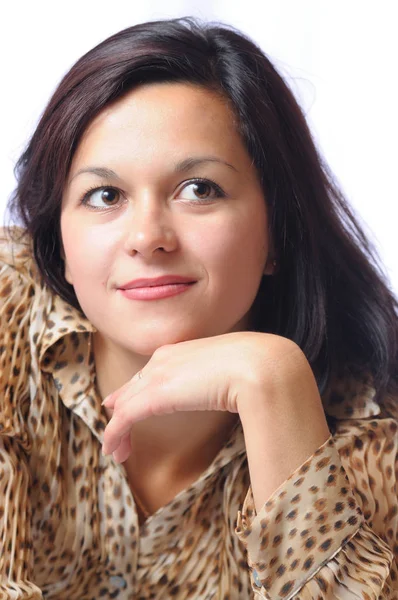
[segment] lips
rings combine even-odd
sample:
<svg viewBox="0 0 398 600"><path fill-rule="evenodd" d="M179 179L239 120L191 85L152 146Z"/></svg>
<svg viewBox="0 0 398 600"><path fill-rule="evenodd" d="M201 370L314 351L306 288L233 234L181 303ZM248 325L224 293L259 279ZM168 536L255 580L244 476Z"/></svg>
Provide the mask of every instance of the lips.
<svg viewBox="0 0 398 600"><path fill-rule="evenodd" d="M184 276L176 275L165 275L154 278L142 278L136 279L119 286L119 289L125 290L139 288L144 288L153 287L172 284L192 283L196 281L193 278Z"/></svg>

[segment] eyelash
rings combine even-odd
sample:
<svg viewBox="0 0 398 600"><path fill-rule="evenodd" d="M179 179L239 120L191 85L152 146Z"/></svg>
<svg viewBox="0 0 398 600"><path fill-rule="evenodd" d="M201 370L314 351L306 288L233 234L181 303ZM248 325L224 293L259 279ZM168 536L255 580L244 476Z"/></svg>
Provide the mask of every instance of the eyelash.
<svg viewBox="0 0 398 600"><path fill-rule="evenodd" d="M92 194L96 191L107 189L116 190L119 194L123 195L122 191L118 188L114 186L106 185L100 186L93 186L87 189L79 200L79 204L81 204L85 206L91 210L98 211L105 211L114 207L109 205L109 208L100 208L94 207L89 205L88 202ZM212 181L208 179L202 178L194 178L186 182L182 189L196 183L203 183L208 185L212 188L215 193L217 198L221 198L226 197L226 195L219 185ZM193 203L198 204L205 204L209 202L209 200L203 199L204 200L198 199Z"/></svg>

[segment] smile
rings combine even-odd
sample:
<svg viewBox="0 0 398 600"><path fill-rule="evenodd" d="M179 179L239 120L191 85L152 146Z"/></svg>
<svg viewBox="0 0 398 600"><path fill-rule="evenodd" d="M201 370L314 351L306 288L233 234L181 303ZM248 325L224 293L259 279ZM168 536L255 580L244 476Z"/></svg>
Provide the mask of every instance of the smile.
<svg viewBox="0 0 398 600"><path fill-rule="evenodd" d="M132 300L154 300L166 298L183 293L193 286L196 282L192 282L188 283L177 283L146 287L133 288L129 289L119 289L120 293L125 297Z"/></svg>

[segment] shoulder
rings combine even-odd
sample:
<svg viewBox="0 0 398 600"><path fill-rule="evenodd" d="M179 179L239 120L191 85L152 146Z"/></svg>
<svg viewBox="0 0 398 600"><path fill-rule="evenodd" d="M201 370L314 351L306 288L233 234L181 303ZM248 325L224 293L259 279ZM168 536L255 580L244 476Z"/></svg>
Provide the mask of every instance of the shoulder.
<svg viewBox="0 0 398 600"><path fill-rule="evenodd" d="M1 374L0 383L0 430L3 435L15 437L24 437L24 416L28 407L29 399L29 376L31 360L30 333L32 305L39 282L39 274L34 262L30 245L24 230L17 228L10 229L0 229L0 370Z"/></svg>
<svg viewBox="0 0 398 600"><path fill-rule="evenodd" d="M388 528L387 524L394 522L396 527L398 522L397 477L396 465L398 460L398 396L389 394L378 400L379 412L363 418L347 418L338 422L334 438L334 443L356 499L364 514L365 520L371 524L379 535L384 535Z"/></svg>
<svg viewBox="0 0 398 600"><path fill-rule="evenodd" d="M8 228L0 227L0 276L3 284L4 277L13 277L16 279L24 278L33 282L38 282L40 278L38 269L34 260L32 243L25 229L16 226Z"/></svg>
<svg viewBox="0 0 398 600"><path fill-rule="evenodd" d="M0 337L4 336L9 325L16 321L18 325L22 316L27 316L31 307L35 296L46 287L34 258L32 241L24 229L15 226L8 228L0 228Z"/></svg>
<svg viewBox="0 0 398 600"><path fill-rule="evenodd" d="M373 469L381 453L385 452L385 446L390 441L397 445L398 441L398 392L389 392L385 391L381 394L374 386L372 376L368 374L361 377L348 378L347 380L339 382L330 395L324 398L324 405L328 415L334 417L335 441L343 457L360 467L360 461L357 460L359 451L372 453L366 458L366 468Z"/></svg>
<svg viewBox="0 0 398 600"><path fill-rule="evenodd" d="M39 281L38 270L34 263L31 246L23 230L15 227L11 229L0 228L0 336L4 345L6 340L12 342L14 337L10 338L9 334L16 320L20 326L22 318L28 313L35 292L35 288Z"/></svg>
<svg viewBox="0 0 398 600"><path fill-rule="evenodd" d="M385 524L390 517L389 512L392 508L398 512L398 505L396 492L397 478L396 464L398 460L398 393L377 390L372 375L368 373L361 376L357 375L338 380L323 398L324 405L328 417L332 419L333 445L338 452L339 460L361 507L367 519L378 527L378 531L382 532Z"/></svg>

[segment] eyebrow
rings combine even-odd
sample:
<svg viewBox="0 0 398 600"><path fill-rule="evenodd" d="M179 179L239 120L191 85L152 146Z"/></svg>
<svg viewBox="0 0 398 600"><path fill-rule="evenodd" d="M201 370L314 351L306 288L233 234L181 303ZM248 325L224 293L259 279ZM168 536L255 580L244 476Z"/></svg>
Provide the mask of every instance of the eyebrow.
<svg viewBox="0 0 398 600"><path fill-rule="evenodd" d="M214 162L224 164L236 172L238 172L236 168L231 164L215 156L205 156L203 157L189 157L177 163L174 168L174 173L179 173L187 171L203 163ZM71 178L69 183L81 174L86 173L93 174L106 179L116 179L122 182L122 180L114 170L103 167L98 167L94 166L92 167L88 167L81 169Z"/></svg>

